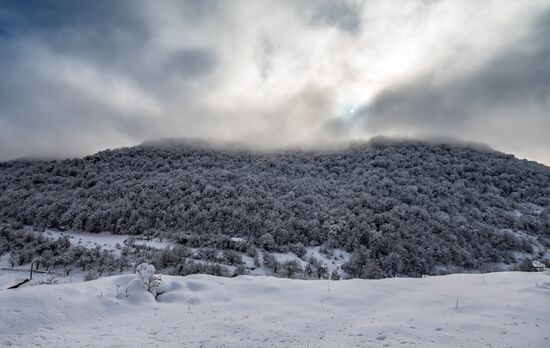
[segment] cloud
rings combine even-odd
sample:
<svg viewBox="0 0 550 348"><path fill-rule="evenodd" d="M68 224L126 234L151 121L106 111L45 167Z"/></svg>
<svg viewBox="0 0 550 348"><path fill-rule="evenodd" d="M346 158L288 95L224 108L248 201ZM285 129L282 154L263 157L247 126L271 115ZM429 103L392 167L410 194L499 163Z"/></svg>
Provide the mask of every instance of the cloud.
<svg viewBox="0 0 550 348"><path fill-rule="evenodd" d="M399 85L390 86L374 98L359 114L354 122L372 133L387 132L414 136L440 134L484 140L491 143L496 148L522 154L527 157L535 158L550 164L550 153L541 149L550 149L550 139L547 134L550 129L550 118L547 113L550 108L550 26L550 10L533 23L527 35L517 40L473 71L444 78L440 78L435 70Z"/></svg>
<svg viewBox="0 0 550 348"><path fill-rule="evenodd" d="M256 148L311 146L379 135L409 135L440 134L488 143L496 148L550 164L549 145L544 135L550 128L543 111L548 109L548 22L543 18L550 8L544 0L530 2L422 0L404 2L395 0L364 0L198 1L100 1L91 2L57 1L5 2L0 5L0 130L0 161L26 155L69 156L86 154L109 147L125 146L160 137L188 137L240 142Z"/></svg>

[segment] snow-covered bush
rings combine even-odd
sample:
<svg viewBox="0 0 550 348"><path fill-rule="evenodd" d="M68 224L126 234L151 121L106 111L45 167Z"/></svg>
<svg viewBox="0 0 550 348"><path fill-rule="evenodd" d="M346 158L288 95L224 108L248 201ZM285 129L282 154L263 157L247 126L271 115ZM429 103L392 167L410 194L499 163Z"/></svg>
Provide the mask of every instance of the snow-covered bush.
<svg viewBox="0 0 550 348"><path fill-rule="evenodd" d="M161 279L160 275L155 275L156 270L154 266L146 263L142 263L136 267L136 274L142 281L147 291L156 296L161 283Z"/></svg>
<svg viewBox="0 0 550 348"><path fill-rule="evenodd" d="M270 270L273 274L277 274L279 267L280 269L280 264L277 260L275 256L269 253L265 252L264 254L263 252L263 262L264 266Z"/></svg>
<svg viewBox="0 0 550 348"><path fill-rule="evenodd" d="M97 271L95 270L90 270L84 277L84 281L88 281L95 280L99 278L99 275Z"/></svg>
<svg viewBox="0 0 550 348"><path fill-rule="evenodd" d="M135 241L136 241L134 236L131 236L127 238L124 242L127 246L133 247L135 245Z"/></svg>
<svg viewBox="0 0 550 348"><path fill-rule="evenodd" d="M534 267L536 271L543 272L546 270L546 265L539 261L536 261L536 260L532 262L532 266Z"/></svg>
<svg viewBox="0 0 550 348"><path fill-rule="evenodd" d="M534 264L533 260L529 258L525 258L519 263L518 268L520 271L527 272L536 272L537 270L534 265Z"/></svg>
<svg viewBox="0 0 550 348"><path fill-rule="evenodd" d="M241 255L241 254L233 250L224 250L222 254L222 261L230 265L237 265L235 266L242 265L244 262Z"/></svg>
<svg viewBox="0 0 550 348"><path fill-rule="evenodd" d="M259 238L258 243L261 247L268 251L272 251L275 247L276 243L274 238L272 234L270 233L265 233Z"/></svg>
<svg viewBox="0 0 550 348"><path fill-rule="evenodd" d="M301 265L297 260L293 259L292 260L288 260L284 262L281 266L282 269L285 276L289 278L294 278L298 275L303 273L304 271Z"/></svg>

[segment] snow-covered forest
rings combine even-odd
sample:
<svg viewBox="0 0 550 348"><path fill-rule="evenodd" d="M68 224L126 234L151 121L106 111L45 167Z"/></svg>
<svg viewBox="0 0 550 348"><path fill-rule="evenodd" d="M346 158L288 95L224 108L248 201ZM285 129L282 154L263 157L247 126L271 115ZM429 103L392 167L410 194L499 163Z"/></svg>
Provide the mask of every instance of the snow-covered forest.
<svg viewBox="0 0 550 348"><path fill-rule="evenodd" d="M291 253L311 264L310 277L322 273L305 251L315 245L326 256L339 249L351 256L342 266L343 273L351 277L376 278L400 275L415 276L467 270L486 271L516 268L532 259L548 260L550 243L550 168L478 146L379 139L332 151L288 151L262 153L236 149L229 150L182 142L148 143L135 147L104 151L88 157L60 161L18 160L0 163L0 218L4 224L0 234L2 255L11 252L14 264L23 264L38 256L55 264L81 268L96 267L99 273L128 266L119 256L131 254L134 261L155 262L159 269L170 268L172 274L205 273L228 275L247 273L241 257L257 258L256 264L264 263L281 276L306 275L305 264L274 265L271 253ZM53 241L21 229L29 224L39 231L48 228L96 233L106 232L169 240L175 247L163 249L119 247L123 252L109 256L99 249L94 257L85 254L94 251L73 245L62 239ZM189 256L190 248L195 258L233 265L231 271L211 270L212 264L181 265L181 260Z"/></svg>

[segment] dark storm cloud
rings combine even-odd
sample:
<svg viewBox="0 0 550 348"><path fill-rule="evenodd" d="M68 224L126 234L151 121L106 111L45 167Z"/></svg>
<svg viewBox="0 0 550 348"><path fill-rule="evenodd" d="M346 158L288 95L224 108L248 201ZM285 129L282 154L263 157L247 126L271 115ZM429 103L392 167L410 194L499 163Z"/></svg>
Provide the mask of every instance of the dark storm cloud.
<svg viewBox="0 0 550 348"><path fill-rule="evenodd" d="M69 1L7 1L0 5L0 127L0 160L29 155L45 156L82 154L108 146L116 146L166 135L159 130L159 117L154 93L166 96L177 80L178 98L184 100L185 85L180 79L196 79L212 70L216 62L214 53L202 48L185 48L151 54L152 31L133 1L97 1L91 2ZM205 17L216 5L217 1L191 1L179 4L177 8L188 22L195 23ZM159 56L155 61L151 56Z"/></svg>

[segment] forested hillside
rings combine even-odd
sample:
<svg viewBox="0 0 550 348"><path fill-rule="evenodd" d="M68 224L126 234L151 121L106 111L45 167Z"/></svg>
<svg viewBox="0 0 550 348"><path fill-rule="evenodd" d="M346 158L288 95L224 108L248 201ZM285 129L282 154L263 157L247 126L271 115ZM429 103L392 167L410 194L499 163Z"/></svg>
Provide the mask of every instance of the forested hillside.
<svg viewBox="0 0 550 348"><path fill-rule="evenodd" d="M475 270L488 264L515 263L521 255L541 259L550 245L550 168L484 148L413 141L377 140L335 151L306 151L267 153L211 148L207 146L173 142L149 144L101 152L84 158L58 161L19 160L0 163L0 221L45 228L68 228L81 231L159 235L190 246L217 246L228 237L241 237L250 245L272 251L298 250L304 246L323 246L323 250L343 249L352 253L352 260L346 265L348 274L356 276L416 275L430 273L443 266Z"/></svg>

